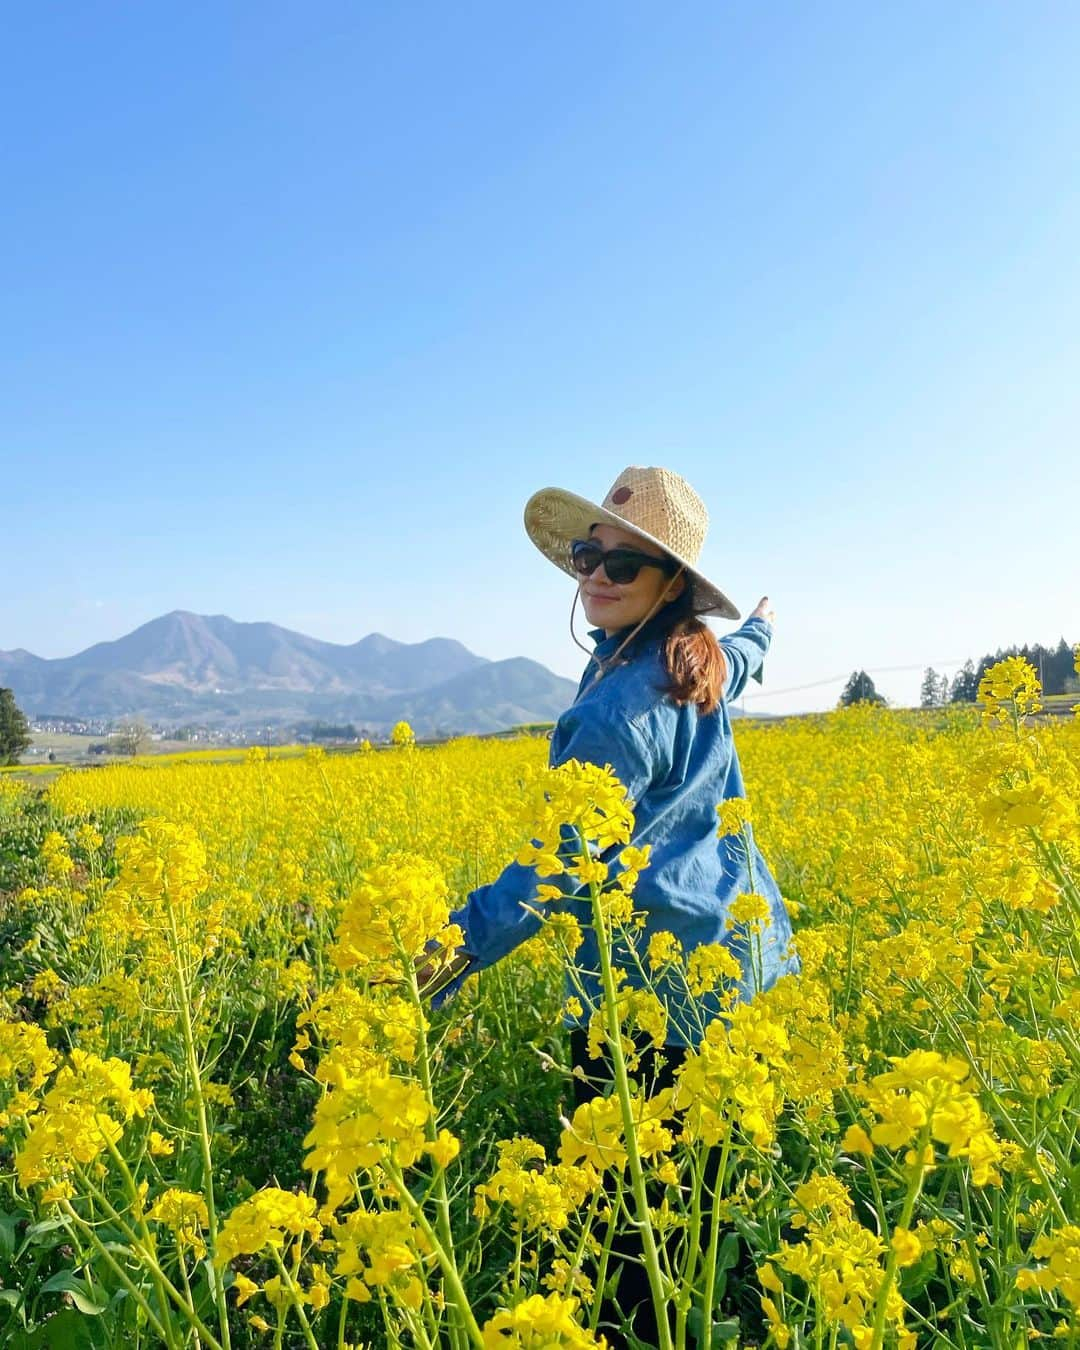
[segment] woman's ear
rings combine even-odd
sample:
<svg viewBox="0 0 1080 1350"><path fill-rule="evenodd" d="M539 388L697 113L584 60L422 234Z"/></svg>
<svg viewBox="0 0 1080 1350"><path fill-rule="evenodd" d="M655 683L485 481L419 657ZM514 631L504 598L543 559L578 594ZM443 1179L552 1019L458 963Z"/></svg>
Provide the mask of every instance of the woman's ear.
<svg viewBox="0 0 1080 1350"><path fill-rule="evenodd" d="M676 599L683 593L686 585L686 577L684 572L680 571L676 578L670 582L665 593L668 601Z"/></svg>

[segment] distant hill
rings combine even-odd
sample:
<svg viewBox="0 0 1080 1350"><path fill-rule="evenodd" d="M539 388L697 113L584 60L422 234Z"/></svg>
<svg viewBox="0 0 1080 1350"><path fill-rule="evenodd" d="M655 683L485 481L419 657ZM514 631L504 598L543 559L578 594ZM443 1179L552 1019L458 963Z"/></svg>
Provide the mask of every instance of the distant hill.
<svg viewBox="0 0 1080 1350"><path fill-rule="evenodd" d="M474 654L453 639L435 638L409 645L374 632L350 645L323 642L270 623L239 623L227 617L173 611L114 641L99 643L68 658L42 659L24 650L0 652L0 686L9 686L26 715L110 719L137 715L159 723L199 722L212 726L286 724L300 719L347 720L376 732L405 717L419 734L493 731L520 722L552 720L571 703L576 685L523 657L493 662Z"/></svg>

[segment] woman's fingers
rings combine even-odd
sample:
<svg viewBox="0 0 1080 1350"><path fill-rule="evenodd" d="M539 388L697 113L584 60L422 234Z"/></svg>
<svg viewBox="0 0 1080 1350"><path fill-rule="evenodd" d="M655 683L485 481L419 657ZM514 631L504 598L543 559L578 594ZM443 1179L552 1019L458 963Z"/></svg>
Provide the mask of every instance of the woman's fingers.
<svg viewBox="0 0 1080 1350"><path fill-rule="evenodd" d="M766 595L760 599L753 615L762 617L771 623L775 623L775 614L770 606L769 597Z"/></svg>

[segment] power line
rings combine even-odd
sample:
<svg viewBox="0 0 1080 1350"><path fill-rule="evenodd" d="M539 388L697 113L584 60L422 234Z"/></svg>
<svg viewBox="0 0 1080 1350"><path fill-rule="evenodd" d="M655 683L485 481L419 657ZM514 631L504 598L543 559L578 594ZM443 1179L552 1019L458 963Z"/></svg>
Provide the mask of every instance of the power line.
<svg viewBox="0 0 1080 1350"><path fill-rule="evenodd" d="M742 694L739 700L771 697L821 687L843 681L850 677L848 673L835 676L801 685L781 689ZM865 671L868 675L921 670L929 666L933 668L954 665L963 665L966 658L962 658L896 666L872 668Z"/></svg>

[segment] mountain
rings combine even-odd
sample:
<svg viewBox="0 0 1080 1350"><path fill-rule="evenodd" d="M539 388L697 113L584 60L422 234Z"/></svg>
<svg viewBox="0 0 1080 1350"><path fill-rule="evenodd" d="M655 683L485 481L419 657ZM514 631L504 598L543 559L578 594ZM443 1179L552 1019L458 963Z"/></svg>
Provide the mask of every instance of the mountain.
<svg viewBox="0 0 1080 1350"><path fill-rule="evenodd" d="M11 687L20 706L30 716L116 719L136 715L160 723L196 722L214 726L260 726L309 719L353 722L375 732L405 717L419 734L493 731L520 722L552 720L573 700L575 684L522 657L493 662L474 654L454 640L439 637L408 645L374 632L350 645L323 642L270 623L238 623L223 615L206 616L176 611L144 624L127 635L62 659L42 659L22 649L0 653L0 686Z"/></svg>

